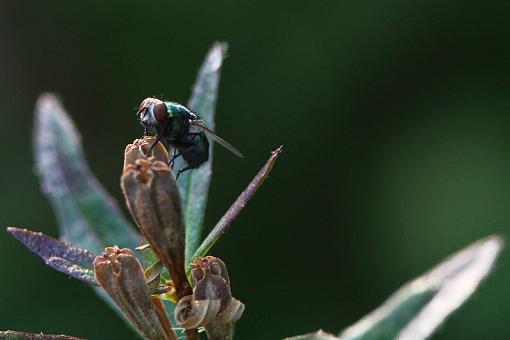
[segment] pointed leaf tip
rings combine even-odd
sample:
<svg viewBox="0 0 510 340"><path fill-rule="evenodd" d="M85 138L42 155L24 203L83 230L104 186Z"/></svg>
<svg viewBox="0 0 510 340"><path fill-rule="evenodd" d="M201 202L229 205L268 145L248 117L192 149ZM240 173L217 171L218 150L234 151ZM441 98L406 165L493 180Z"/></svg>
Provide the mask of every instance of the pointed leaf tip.
<svg viewBox="0 0 510 340"><path fill-rule="evenodd" d="M285 340L339 340L339 338L331 334L325 332L321 330L320 329L319 331L312 333L296 336L283 339Z"/></svg>
<svg viewBox="0 0 510 340"><path fill-rule="evenodd" d="M202 67L202 72L208 72L212 73L214 72L218 72L222 64L223 59L225 59L227 55L228 43L224 42L215 42L210 50Z"/></svg>
<svg viewBox="0 0 510 340"><path fill-rule="evenodd" d="M186 249L185 253L186 261L189 262L191 257L198 246L202 237L203 223L206 207L208 193L212 172L213 148L211 144L210 151L209 160L199 168L195 170L182 173L178 181L179 188L183 204L183 209L186 227ZM200 68L195 82L192 89L192 93L188 103L188 107L199 115L206 123L209 128L214 129L215 125L214 121L217 101L221 70L223 62L226 56L228 44L216 41L210 49ZM185 160L181 157L175 160L175 169L183 169L186 165Z"/></svg>
<svg viewBox="0 0 510 340"><path fill-rule="evenodd" d="M39 232L34 232L30 230L12 227L6 229L12 236L25 245L28 249L42 258L47 265L74 278L91 284L96 285L93 270L93 262L96 256L95 254L85 249L81 249L59 240Z"/></svg>
<svg viewBox="0 0 510 340"><path fill-rule="evenodd" d="M216 242L219 238L228 228L246 205L270 173L278 157L281 153L283 149L283 146L281 146L270 153L271 155L265 164L240 195L214 227L196 251L191 259L192 260L200 256L205 256L210 249Z"/></svg>

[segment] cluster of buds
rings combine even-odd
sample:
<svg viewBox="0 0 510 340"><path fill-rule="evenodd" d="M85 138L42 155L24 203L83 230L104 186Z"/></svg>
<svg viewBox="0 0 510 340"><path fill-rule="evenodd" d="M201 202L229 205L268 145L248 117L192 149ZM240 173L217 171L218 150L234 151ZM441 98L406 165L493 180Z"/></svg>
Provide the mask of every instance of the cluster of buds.
<svg viewBox="0 0 510 340"><path fill-rule="evenodd" d="M158 143L152 148L151 157L145 157L154 142L152 137L146 137L146 140L138 140L126 147L125 154L124 168L121 183L128 207L134 220L141 232L161 261L167 268L173 281L177 295L180 298L191 293L191 288L186 277L184 251L185 245L185 229L180 197L178 187L168 163L168 153L162 144Z"/></svg>
<svg viewBox="0 0 510 340"><path fill-rule="evenodd" d="M144 337L148 339L177 339L163 304L158 295L169 290L175 293L178 304L175 310L175 318L178 326L184 328L188 339L198 339L197 328L204 327L209 339L233 339L234 325L244 311L244 304L231 296L230 283L225 264L219 259L209 256L196 258L191 266L193 283L193 289L186 275L184 251L185 245L185 229L179 190L170 166L168 154L164 146L158 143L152 147L154 140L151 136L142 140L137 140L126 147L123 173L121 183L129 210L142 235L159 260L144 271L132 250L110 247L94 260L94 269L97 283L104 289ZM160 286L160 273L164 265L171 277L171 285ZM150 157L145 155L152 149Z"/></svg>
<svg viewBox="0 0 510 340"><path fill-rule="evenodd" d="M178 325L186 329L191 329L199 327L204 327L210 340L223 339L233 339L235 322L240 318L245 308L244 304L231 296L230 282L227 270L224 262L217 258L212 256L207 256L195 259L191 266L194 285L193 295L186 296L179 301L175 311L175 318Z"/></svg>

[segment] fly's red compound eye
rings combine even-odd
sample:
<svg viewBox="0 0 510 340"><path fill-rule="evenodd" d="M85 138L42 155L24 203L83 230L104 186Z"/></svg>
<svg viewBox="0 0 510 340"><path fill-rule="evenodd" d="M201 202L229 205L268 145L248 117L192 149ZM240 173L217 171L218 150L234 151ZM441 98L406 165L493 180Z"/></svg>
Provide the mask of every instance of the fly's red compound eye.
<svg viewBox="0 0 510 340"><path fill-rule="evenodd" d="M167 108L164 102L160 101L158 101L158 102L154 104L153 110L154 116L157 122L161 123L165 121L167 118Z"/></svg>

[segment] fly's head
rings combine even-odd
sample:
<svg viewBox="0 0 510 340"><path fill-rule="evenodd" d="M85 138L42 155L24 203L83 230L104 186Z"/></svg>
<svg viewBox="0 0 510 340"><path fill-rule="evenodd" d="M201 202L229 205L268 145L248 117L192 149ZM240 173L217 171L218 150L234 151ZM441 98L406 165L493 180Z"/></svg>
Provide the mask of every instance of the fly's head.
<svg viewBox="0 0 510 340"><path fill-rule="evenodd" d="M162 101L156 98L147 98L143 100L137 113L137 115L142 125L146 127L154 127L160 124L165 122L167 118L167 108L166 104Z"/></svg>

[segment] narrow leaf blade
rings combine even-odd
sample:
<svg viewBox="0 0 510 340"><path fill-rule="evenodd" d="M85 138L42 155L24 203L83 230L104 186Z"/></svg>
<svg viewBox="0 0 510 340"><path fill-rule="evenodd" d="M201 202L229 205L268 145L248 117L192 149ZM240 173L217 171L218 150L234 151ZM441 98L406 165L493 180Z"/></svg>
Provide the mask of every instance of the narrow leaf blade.
<svg viewBox="0 0 510 340"><path fill-rule="evenodd" d="M37 169L41 182L43 191L51 201L59 222L61 238L79 247L91 250L98 253L106 247L114 244L124 247L135 248L139 239L137 234L122 214L116 203L103 188L90 171L83 154L79 135L72 121L57 98L50 94L43 94L38 99L35 112L35 125L33 142Z"/></svg>
<svg viewBox="0 0 510 340"><path fill-rule="evenodd" d="M191 261L200 256L205 256L206 254L219 238L228 228L246 205L264 181L268 176L283 148L283 145L271 152L271 155L265 164L249 184L245 190L240 194L236 200L220 220L211 231L193 255Z"/></svg>
<svg viewBox="0 0 510 340"><path fill-rule="evenodd" d="M212 173L212 160L213 156L211 143L209 159L207 162L197 169L182 173L178 181L181 196L183 203L183 208L186 227L186 249L185 253L186 263L189 263L191 256L200 243L207 200L208 191ZM222 63L227 51L227 44L218 42L212 46L201 67L194 85L191 97L188 103L188 107L199 115L207 124L212 129L214 129L214 118ZM175 169L180 169L186 166L185 161L181 157L176 159L175 164Z"/></svg>
<svg viewBox="0 0 510 340"><path fill-rule="evenodd" d="M94 275L93 264L96 255L88 250L75 247L67 243L41 233L19 228L10 227L6 229L10 234L26 246L29 250L33 252L43 259L47 265L72 277L90 284L97 285Z"/></svg>
<svg viewBox="0 0 510 340"><path fill-rule="evenodd" d="M497 236L491 236L478 241L456 253L422 276L406 284L395 293L380 307L340 333L340 340L366 340L386 338L395 338L403 340L417 340L429 338L440 325L472 295L482 281L489 273L503 247L503 240Z"/></svg>

